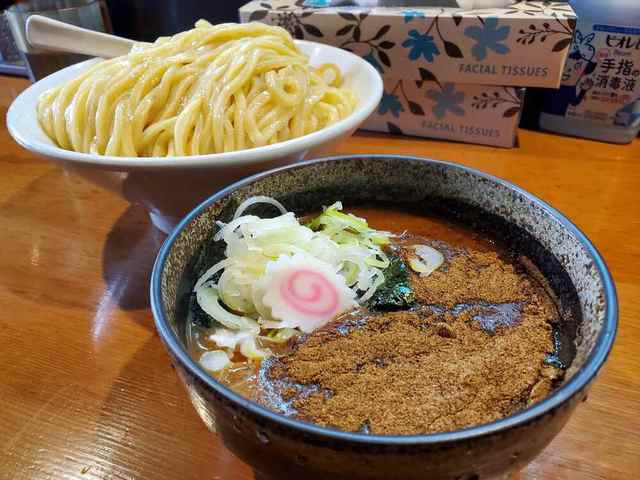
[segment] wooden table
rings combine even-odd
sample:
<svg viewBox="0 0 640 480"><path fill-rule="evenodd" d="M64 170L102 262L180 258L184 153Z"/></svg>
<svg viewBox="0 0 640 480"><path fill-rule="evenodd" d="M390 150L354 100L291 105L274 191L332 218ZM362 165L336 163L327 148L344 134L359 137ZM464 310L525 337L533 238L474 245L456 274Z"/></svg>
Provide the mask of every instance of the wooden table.
<svg viewBox="0 0 640 480"><path fill-rule="evenodd" d="M202 480L253 479L250 469L226 451L199 420L175 374L153 326L147 295L150 268L164 236L151 227L145 212L31 154L14 144L3 124L0 139L0 479L187 479ZM601 250L616 279L621 305L620 329L616 346L587 403L581 406L564 431L535 462L520 474L519 479L636 479L640 473L640 176L640 140L629 146L615 146L522 130L519 149L510 150L362 133L340 145L338 153L399 153L451 160L475 167L514 182L553 204L577 223ZM0 77L0 116L4 119L11 100L28 84L25 80Z"/></svg>

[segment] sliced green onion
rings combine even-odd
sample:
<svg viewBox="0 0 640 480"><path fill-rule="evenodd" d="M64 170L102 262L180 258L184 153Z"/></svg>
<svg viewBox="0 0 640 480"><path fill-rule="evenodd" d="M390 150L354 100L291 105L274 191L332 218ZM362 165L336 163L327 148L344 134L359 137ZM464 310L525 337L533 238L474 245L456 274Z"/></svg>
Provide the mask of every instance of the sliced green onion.
<svg viewBox="0 0 640 480"><path fill-rule="evenodd" d="M201 366L205 369L209 371L216 372L224 369L230 364L230 360L228 354L224 351L218 350L204 352L200 357L199 362Z"/></svg>
<svg viewBox="0 0 640 480"><path fill-rule="evenodd" d="M196 298L199 305L205 312L226 327L235 330L240 330L259 331L259 326L257 322L250 318L233 314L221 306L217 288L213 286L202 286L196 290Z"/></svg>
<svg viewBox="0 0 640 480"><path fill-rule="evenodd" d="M389 266L390 262L387 256L383 253L380 253L367 258L366 257L365 261L367 265L383 269L387 268Z"/></svg>
<svg viewBox="0 0 640 480"><path fill-rule="evenodd" d="M246 357L250 359L260 360L267 357L271 355L271 351L268 349L261 349L257 346L255 338L250 338L243 341L240 345L240 353Z"/></svg>
<svg viewBox="0 0 640 480"><path fill-rule="evenodd" d="M275 343L284 343L300 333L296 329L290 328L281 328L279 329L274 329L268 332L266 336L262 337L264 340Z"/></svg>
<svg viewBox="0 0 640 480"><path fill-rule="evenodd" d="M409 264L410 268L424 277L428 276L440 267L444 262L444 257L438 250L426 245L416 245L413 247L419 258L412 257L414 258L409 259Z"/></svg>
<svg viewBox="0 0 640 480"><path fill-rule="evenodd" d="M369 230L368 224L366 220L351 214L346 214L341 211L343 207L341 202L335 202L334 204L328 207L324 208L323 213L307 225L310 228L314 230L318 229L322 225L329 227L340 227L340 229L350 229L357 233L365 232Z"/></svg>

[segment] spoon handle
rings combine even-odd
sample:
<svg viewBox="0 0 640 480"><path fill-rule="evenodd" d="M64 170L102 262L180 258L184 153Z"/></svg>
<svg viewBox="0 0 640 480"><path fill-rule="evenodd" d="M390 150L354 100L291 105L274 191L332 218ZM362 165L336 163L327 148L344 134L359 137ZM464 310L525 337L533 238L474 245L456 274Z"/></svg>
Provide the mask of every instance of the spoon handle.
<svg viewBox="0 0 640 480"><path fill-rule="evenodd" d="M32 15L27 19L26 28L26 36L28 41L32 46L44 49L76 53L106 58L110 58L127 54L135 42L128 39L75 26L40 15Z"/></svg>

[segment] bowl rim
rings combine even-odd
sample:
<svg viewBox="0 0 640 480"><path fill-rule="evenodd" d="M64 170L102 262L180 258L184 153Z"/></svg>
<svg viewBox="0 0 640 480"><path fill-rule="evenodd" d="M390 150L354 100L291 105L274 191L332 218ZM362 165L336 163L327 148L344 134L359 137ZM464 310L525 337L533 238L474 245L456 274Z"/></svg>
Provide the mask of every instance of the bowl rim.
<svg viewBox="0 0 640 480"><path fill-rule="evenodd" d="M117 167L129 169L198 167L207 166L238 166L259 162L265 162L273 158L279 158L332 141L347 132L355 129L371 115L380 102L383 92L383 81L378 71L367 61L351 52L333 46L305 40L294 40L297 46L302 45L310 49L319 48L333 55L350 58L360 71L365 72L369 84L366 95L360 93L359 103L349 116L323 129L299 137L269 145L242 150L212 154L170 157L126 157L99 155L68 150L39 141L18 126L17 119L24 114L23 109L24 104L32 100L45 81L52 82L54 77L62 77L71 70L77 70L78 74L85 70L87 65L98 62L100 58L92 58L60 70L32 84L14 99L6 114L6 122L9 133L17 143L25 149L59 161L72 162L82 165L100 167Z"/></svg>
<svg viewBox="0 0 640 480"><path fill-rule="evenodd" d="M190 373L227 400L259 417L264 417L277 424L308 434L330 438L334 440L362 444L389 445L430 445L466 441L498 433L533 421L554 410L585 388L596 376L606 361L615 340L618 322L618 301L614 282L606 264L596 248L581 230L559 211L544 201L516 185L503 179L460 164L414 156L375 154L356 154L335 156L311 160L266 171L241 180L217 192L191 211L175 228L162 245L153 267L150 284L150 301L156 327L168 350ZM168 323L162 301L161 288L162 273L171 250L177 238L190 223L212 204L226 197L236 190L272 175L291 170L304 169L313 164L354 160L363 158L374 159L378 158L416 161L441 165L475 175L515 191L542 208L577 238L593 260L603 285L606 307L603 325L595 344L584 364L567 383L560 387L542 401L512 415L492 422L449 432L415 435L389 435L363 434L322 427L311 423L284 416L243 397L224 386L204 371L188 354Z"/></svg>

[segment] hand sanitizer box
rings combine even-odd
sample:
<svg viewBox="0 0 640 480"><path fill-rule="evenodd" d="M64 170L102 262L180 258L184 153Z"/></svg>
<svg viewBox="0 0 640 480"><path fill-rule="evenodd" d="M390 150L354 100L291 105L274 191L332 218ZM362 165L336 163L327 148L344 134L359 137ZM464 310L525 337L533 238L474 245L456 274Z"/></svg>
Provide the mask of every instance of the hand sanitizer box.
<svg viewBox="0 0 640 480"><path fill-rule="evenodd" d="M562 77L560 89L547 95L539 123L543 129L569 135L617 143L630 143L640 132L640 0L613 0L605 2L598 0L571 0L571 4L579 18L574 37Z"/></svg>

